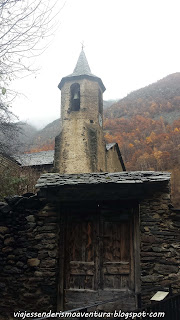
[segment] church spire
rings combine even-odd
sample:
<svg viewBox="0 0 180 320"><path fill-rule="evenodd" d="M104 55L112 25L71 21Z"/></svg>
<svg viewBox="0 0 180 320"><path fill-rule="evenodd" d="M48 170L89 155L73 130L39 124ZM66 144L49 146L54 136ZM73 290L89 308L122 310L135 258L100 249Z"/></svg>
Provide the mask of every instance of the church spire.
<svg viewBox="0 0 180 320"><path fill-rule="evenodd" d="M76 80L84 78L87 78L98 82L102 90L103 93L106 89L101 79L93 74L92 74L85 54L82 45L82 49L77 62L74 70L73 73L67 76L62 78L58 86L59 90L60 88L60 91L65 82L69 81Z"/></svg>
<svg viewBox="0 0 180 320"><path fill-rule="evenodd" d="M82 46L82 50L80 54L76 65L72 75L76 76L85 75L92 75L87 59L84 52L84 51Z"/></svg>

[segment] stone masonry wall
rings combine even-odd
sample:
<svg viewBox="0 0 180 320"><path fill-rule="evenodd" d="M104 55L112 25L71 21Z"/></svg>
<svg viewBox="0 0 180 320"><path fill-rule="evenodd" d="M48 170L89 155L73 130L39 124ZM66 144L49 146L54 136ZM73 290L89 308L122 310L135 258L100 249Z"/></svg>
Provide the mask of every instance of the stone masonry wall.
<svg viewBox="0 0 180 320"><path fill-rule="evenodd" d="M49 309L56 310L57 290L58 253L58 233L57 214L54 207L45 205L44 201L40 201L36 195L30 194L30 198L17 196L7 199L9 204L0 203L0 314L8 320L9 316L13 317L13 312L21 310L32 311L48 311Z"/></svg>
<svg viewBox="0 0 180 320"><path fill-rule="evenodd" d="M66 82L63 86L61 90L61 116L62 122L64 125L64 121L68 121L73 119L74 118L80 119L83 120L92 120L95 122L93 123L98 123L99 107L99 86L98 82L86 79L80 79L82 80L70 81ZM71 85L75 83L75 82L79 84L80 86L80 109L79 111L71 112L70 109L70 102L71 98L70 89Z"/></svg>
<svg viewBox="0 0 180 320"><path fill-rule="evenodd" d="M58 219L59 209L52 205L47 205L46 201L33 194L27 194L21 197L17 196L6 199L7 203L0 203L0 315L4 315L5 319L9 319L9 315L12 316L14 311L37 311L42 312L51 310L56 311L57 303L58 278L59 262L58 257L59 235L59 223ZM140 251L141 273L141 284L142 300L144 304L149 303L149 299L159 290L167 290L170 284L172 287L173 293L177 293L180 287L180 272L179 267L180 263L180 237L179 232L180 220L178 215L179 211L169 210L170 202L170 197L167 182L156 189L162 192L153 190L153 184L151 194L147 195L146 199L140 202Z"/></svg>
<svg viewBox="0 0 180 320"><path fill-rule="evenodd" d="M142 202L140 206L140 233L141 248L140 252L141 256L141 285L142 299L143 303L150 303L149 299L159 290L168 291L170 284L172 287L172 292L177 293L180 288L180 236L178 228L179 224L177 214L169 209L170 199L169 191L167 188L163 193L157 192L152 196Z"/></svg>
<svg viewBox="0 0 180 320"><path fill-rule="evenodd" d="M7 155L1 154L0 155L0 170L5 170L7 168L13 169L13 170L21 172L20 171L20 166L17 161L14 160L14 159Z"/></svg>
<svg viewBox="0 0 180 320"><path fill-rule="evenodd" d="M60 135L56 138L55 149L55 171L65 174L70 173L86 173L107 171L106 167L105 148L105 143L103 133L101 128L96 124L90 124L83 121L85 120L78 120L74 118L69 123L69 125L65 125Z"/></svg>
<svg viewBox="0 0 180 320"><path fill-rule="evenodd" d="M100 113L99 96L100 88L97 81L86 79L80 79L76 81L80 86L80 111L72 111L70 106L71 104L71 92L70 88L74 81L67 81L63 86L61 90L61 114L63 126L60 136L56 139L55 154L55 171L62 173L85 173L106 171L105 142L102 128L99 124L99 111Z"/></svg>
<svg viewBox="0 0 180 320"><path fill-rule="evenodd" d="M107 172L121 172L123 171L118 155L117 151L115 146L113 147L106 152L107 166Z"/></svg>

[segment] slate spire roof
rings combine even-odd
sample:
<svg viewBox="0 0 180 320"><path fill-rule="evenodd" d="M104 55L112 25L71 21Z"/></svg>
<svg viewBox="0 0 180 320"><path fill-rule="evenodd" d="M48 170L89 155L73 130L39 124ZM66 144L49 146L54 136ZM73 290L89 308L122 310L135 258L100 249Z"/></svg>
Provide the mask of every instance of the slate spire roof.
<svg viewBox="0 0 180 320"><path fill-rule="evenodd" d="M61 89L65 82L68 81L85 78L89 78L97 81L102 89L103 93L106 89L101 79L93 74L92 74L85 54L83 48L80 54L75 67L73 73L67 76L62 78L58 86L59 89Z"/></svg>
<svg viewBox="0 0 180 320"><path fill-rule="evenodd" d="M81 75L92 75L88 62L83 49L82 50L80 54L76 65L72 75L76 76Z"/></svg>

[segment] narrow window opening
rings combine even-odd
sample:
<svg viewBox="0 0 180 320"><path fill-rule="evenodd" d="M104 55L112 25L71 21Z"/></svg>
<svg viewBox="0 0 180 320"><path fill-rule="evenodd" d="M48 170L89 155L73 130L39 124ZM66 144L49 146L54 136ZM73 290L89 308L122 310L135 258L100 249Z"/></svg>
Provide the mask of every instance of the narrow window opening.
<svg viewBox="0 0 180 320"><path fill-rule="evenodd" d="M70 89L71 91L71 111L79 111L80 109L80 85L77 83L73 83L75 84L72 84Z"/></svg>
<svg viewBox="0 0 180 320"><path fill-rule="evenodd" d="M94 123L94 121L92 120L90 120L90 123Z"/></svg>

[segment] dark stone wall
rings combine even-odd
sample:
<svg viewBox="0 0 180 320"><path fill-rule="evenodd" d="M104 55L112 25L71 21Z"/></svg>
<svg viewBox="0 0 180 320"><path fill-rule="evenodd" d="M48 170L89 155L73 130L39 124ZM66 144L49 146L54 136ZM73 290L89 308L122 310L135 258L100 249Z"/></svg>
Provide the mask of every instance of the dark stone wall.
<svg viewBox="0 0 180 320"><path fill-rule="evenodd" d="M25 197L16 197L8 199L9 205L0 202L0 294L0 313L8 318L8 315L13 316L13 312L21 310L40 311L48 311L49 309L56 310L57 290L58 254L58 233L57 212L53 206L48 206L36 196L31 195L29 198Z"/></svg>
<svg viewBox="0 0 180 320"><path fill-rule="evenodd" d="M54 160L54 167L53 171L55 172L59 172L60 165L59 161L60 163L60 148L61 136L61 132L59 135L55 137L55 145Z"/></svg>
<svg viewBox="0 0 180 320"><path fill-rule="evenodd" d="M172 287L172 292L177 293L180 289L180 271L179 267L180 257L180 240L179 225L180 217L178 213L169 209L170 203L170 197L168 187L162 192L157 192L147 199L140 203L140 236L141 280L141 290L143 303L150 303L150 299L158 290L168 291L170 284Z"/></svg>
<svg viewBox="0 0 180 320"><path fill-rule="evenodd" d="M59 220L58 222L59 209L51 204L47 204L45 200L39 199L37 195L27 194L22 197L17 196L12 198L7 199L7 203L0 203L0 313L8 320L8 314L12 316L14 311L47 311L51 310L56 311L57 303L58 278L59 262L58 256L59 240ZM180 273L179 269L180 255L180 236L179 232L180 220L179 211L169 209L170 203L169 189L165 183L161 192L153 190L140 204L140 254L141 276L141 291L143 304L150 303L149 299L159 290L168 290L171 284L173 293L177 293L180 287Z"/></svg>
<svg viewBox="0 0 180 320"><path fill-rule="evenodd" d="M91 169L92 172L96 172L97 170L97 159L98 155L97 148L98 148L97 143L98 139L97 138L97 128L93 128L87 125L86 124L88 140L88 145L87 152L89 156Z"/></svg>

